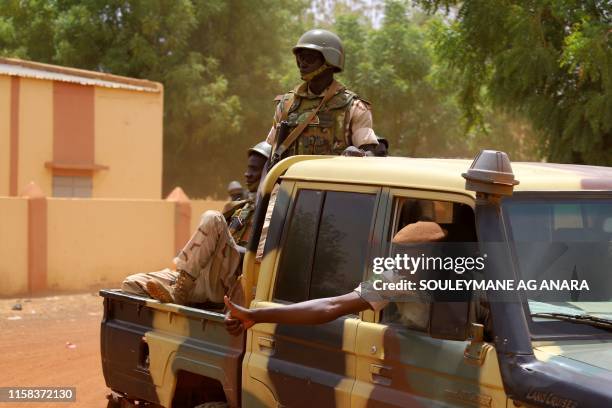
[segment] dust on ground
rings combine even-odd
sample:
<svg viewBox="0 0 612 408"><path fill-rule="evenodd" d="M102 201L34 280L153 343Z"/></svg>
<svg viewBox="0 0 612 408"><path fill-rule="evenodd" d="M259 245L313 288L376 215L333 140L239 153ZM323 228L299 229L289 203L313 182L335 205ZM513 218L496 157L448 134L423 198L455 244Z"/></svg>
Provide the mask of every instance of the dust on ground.
<svg viewBox="0 0 612 408"><path fill-rule="evenodd" d="M34 298L0 299L0 387L16 387L55 386L76 387L76 403L0 403L0 407L55 407L106 407L106 395L109 391L105 384L101 368L100 345L100 324L103 310L101 297L96 293L62 295ZM21 305L21 310L11 310L17 304Z"/></svg>

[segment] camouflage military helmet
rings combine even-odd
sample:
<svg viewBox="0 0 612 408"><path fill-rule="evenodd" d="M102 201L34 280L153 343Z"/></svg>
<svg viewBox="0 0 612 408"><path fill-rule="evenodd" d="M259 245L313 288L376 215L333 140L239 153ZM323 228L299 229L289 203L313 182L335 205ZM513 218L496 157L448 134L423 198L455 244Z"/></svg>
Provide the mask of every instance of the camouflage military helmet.
<svg viewBox="0 0 612 408"><path fill-rule="evenodd" d="M229 193L237 192L241 192L243 188L239 181L233 180L235 181L231 181L228 185L227 190Z"/></svg>
<svg viewBox="0 0 612 408"><path fill-rule="evenodd" d="M333 67L336 72L342 72L344 65L344 51L341 39L335 34L329 31L321 29L314 29L308 31L301 36L293 49L294 54L301 49L309 49L319 51L323 56L327 64Z"/></svg>
<svg viewBox="0 0 612 408"><path fill-rule="evenodd" d="M272 146L268 143L265 141L263 141L256 144L256 145L252 147L248 150L248 154L250 154L254 152L259 154L263 156L267 159L269 159L270 158Z"/></svg>

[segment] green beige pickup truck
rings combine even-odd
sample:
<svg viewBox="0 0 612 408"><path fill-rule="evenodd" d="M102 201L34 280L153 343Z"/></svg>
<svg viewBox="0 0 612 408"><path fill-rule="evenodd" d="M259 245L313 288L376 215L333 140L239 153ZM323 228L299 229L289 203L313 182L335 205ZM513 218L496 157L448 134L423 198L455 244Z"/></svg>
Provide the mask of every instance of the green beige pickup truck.
<svg viewBox="0 0 612 408"><path fill-rule="evenodd" d="M392 236L404 226L423 216L445 228L450 242L473 242L488 258L482 275L492 281L587 282L588 289L561 285L552 291L480 291L459 302L432 301L426 310L425 325L404 319L402 304L393 301L378 313L368 310L316 326L257 324L236 338L225 331L222 305L189 307L167 304L113 290L102 290L104 314L101 326L101 352L104 377L110 390L109 406L204 407L208 406L253 407L612 407L612 168L540 163L511 163L502 152L484 151L474 161L438 159L301 156L289 157L275 166L264 181L262 200L256 211L251 239L243 263L243 284L253 309L348 293L373 276L373 258L389 256ZM261 264L255 258L272 190L277 194Z"/></svg>

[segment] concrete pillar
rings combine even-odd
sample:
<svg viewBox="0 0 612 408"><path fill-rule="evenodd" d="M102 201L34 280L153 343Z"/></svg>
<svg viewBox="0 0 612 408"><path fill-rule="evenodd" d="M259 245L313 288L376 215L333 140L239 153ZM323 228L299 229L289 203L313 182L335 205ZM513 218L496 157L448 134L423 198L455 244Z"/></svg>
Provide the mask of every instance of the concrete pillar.
<svg viewBox="0 0 612 408"><path fill-rule="evenodd" d="M20 93L20 77L11 77L11 99L10 104L11 108L10 115L10 145L9 149L10 153L9 166L9 196L17 196L18 185L19 151L19 115Z"/></svg>
<svg viewBox="0 0 612 408"><path fill-rule="evenodd" d="M176 187L167 197L166 200L175 203L175 215L174 219L175 223L175 238L174 236L175 253L178 253L188 241L191 233L190 229L191 221L191 202L189 198L180 187Z"/></svg>
<svg viewBox="0 0 612 408"><path fill-rule="evenodd" d="M28 199L28 287L29 294L46 291L47 287L47 200L45 195L41 188L32 181L22 191L20 196Z"/></svg>

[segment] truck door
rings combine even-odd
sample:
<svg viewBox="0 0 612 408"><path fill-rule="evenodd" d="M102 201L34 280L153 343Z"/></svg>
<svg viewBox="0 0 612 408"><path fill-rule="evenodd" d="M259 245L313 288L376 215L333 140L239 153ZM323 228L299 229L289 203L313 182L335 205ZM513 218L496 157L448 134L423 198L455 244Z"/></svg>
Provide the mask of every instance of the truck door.
<svg viewBox="0 0 612 408"><path fill-rule="evenodd" d="M273 231L269 236L265 251L271 246L276 248L273 262L276 266L273 271L265 270L272 260L265 258L260 274L273 273L271 288L264 298L259 298L261 290L251 307L264 307L344 294L353 290L363 280L370 257L375 228L375 217L380 197L381 188L297 182L293 190L284 226L276 245ZM355 336L360 321L358 316L349 316L330 323L316 326L257 324L249 332L245 370L246 382L243 401L247 407L261 403L262 386L270 391L280 406L299 407L349 407L355 375ZM250 394L259 394L256 398L250 399ZM278 225L274 214L272 224Z"/></svg>
<svg viewBox="0 0 612 408"><path fill-rule="evenodd" d="M357 328L356 347L356 380L351 399L351 407L461 407L465 406L484 407L506 407L506 397L504 393L494 348L486 342L478 345L478 350L465 350L471 342L436 339L429 336L427 328L431 307L417 307L405 302L391 302L368 322L364 321ZM391 239L403 226L419 221L435 221L448 231L448 240L459 242L476 242L473 199L467 196L435 192L414 192L390 189L382 193L388 210L380 213L385 215L382 239L384 252L390 255Z"/></svg>

